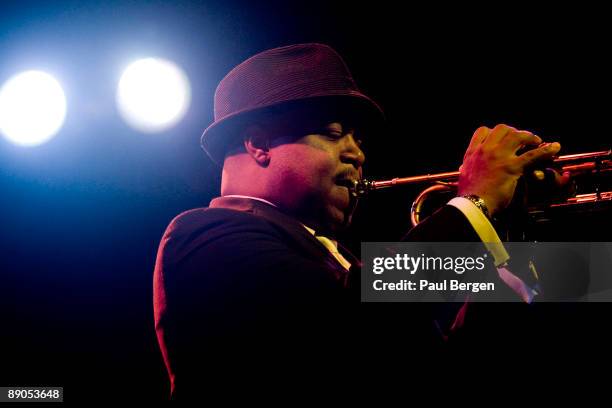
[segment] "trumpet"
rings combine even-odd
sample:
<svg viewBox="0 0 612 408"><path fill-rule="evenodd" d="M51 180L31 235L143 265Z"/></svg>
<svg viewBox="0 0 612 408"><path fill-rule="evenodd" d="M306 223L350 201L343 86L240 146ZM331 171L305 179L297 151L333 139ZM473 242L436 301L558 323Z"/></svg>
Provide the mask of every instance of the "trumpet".
<svg viewBox="0 0 612 408"><path fill-rule="evenodd" d="M579 194L573 196L562 202L549 203L549 207L560 207L591 203L608 202L612 203L612 191L601 191L604 176L612 175L612 149L605 151L600 151L559 156L553 159L551 167L563 174L567 173L573 178L579 176L589 176L593 181L594 192ZM349 192L356 198L361 198L376 190L406 185L429 183L434 183L421 192L414 201L411 208L411 222L413 226L417 225L421 220L423 204L430 195L437 192L446 192L456 190L460 170L441 173L373 181L364 179L354 181ZM537 180L542 180L546 178L545 171L551 171L547 170L533 170L533 177Z"/></svg>

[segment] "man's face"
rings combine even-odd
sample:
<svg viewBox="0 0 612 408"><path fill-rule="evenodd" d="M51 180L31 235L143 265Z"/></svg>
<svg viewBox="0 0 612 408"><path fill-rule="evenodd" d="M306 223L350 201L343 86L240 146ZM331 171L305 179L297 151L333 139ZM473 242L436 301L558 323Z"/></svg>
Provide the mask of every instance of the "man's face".
<svg viewBox="0 0 612 408"><path fill-rule="evenodd" d="M279 196L278 203L308 226L332 235L349 224L356 203L350 194L348 187L352 181L361 178L364 155L360 147L359 129L348 120L338 118L338 120L328 119L320 121L314 126L309 123L303 136L287 141L282 138L273 142L270 166L275 169Z"/></svg>

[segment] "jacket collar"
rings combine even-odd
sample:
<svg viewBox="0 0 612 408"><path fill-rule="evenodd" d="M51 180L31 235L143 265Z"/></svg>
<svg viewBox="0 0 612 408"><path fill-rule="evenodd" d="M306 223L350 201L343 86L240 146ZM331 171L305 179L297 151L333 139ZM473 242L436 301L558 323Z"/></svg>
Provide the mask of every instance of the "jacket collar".
<svg viewBox="0 0 612 408"><path fill-rule="evenodd" d="M324 254L336 268L340 268L344 274L346 271L320 242L296 219L282 212L279 208L272 204L255 197L239 196L221 196L213 199L210 203L209 208L220 208L231 209L244 212L248 212L264 218L274 224L281 226L284 230L289 232L293 236L298 236L302 238L313 246L317 252ZM354 266L361 267L360 261L344 247L340 246L344 254Z"/></svg>

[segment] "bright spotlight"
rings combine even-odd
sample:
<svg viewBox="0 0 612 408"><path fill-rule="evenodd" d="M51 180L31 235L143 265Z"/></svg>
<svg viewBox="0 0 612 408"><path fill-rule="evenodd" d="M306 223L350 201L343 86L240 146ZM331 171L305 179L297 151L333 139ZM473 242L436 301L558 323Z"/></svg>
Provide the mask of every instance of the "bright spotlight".
<svg viewBox="0 0 612 408"><path fill-rule="evenodd" d="M6 82L0 91L0 131L10 142L24 146L35 146L44 143L52 138L60 129L64 121L66 113L66 99L59 82L47 73L33 70L24 72L13 77Z"/></svg>
<svg viewBox="0 0 612 408"><path fill-rule="evenodd" d="M184 72L175 64L167 60L152 58L139 60L129 65L122 75L118 85L117 100L119 111L128 124L138 130L149 133L160 132L173 126L183 117L189 107L190 99L190 87L188 79Z"/></svg>

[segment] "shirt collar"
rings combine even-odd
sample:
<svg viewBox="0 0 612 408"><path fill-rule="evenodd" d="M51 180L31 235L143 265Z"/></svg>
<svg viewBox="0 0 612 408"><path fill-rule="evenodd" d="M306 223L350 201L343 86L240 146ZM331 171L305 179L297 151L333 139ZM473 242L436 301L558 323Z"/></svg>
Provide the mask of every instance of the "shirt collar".
<svg viewBox="0 0 612 408"><path fill-rule="evenodd" d="M316 237L322 237L316 235L315 230L303 224L302 224L306 230ZM333 243L334 247L337 249L338 244L337 241L326 237L323 238L326 238Z"/></svg>
<svg viewBox="0 0 612 408"><path fill-rule="evenodd" d="M263 202L272 206L278 208L278 206L267 200L257 197L250 196L244 195L226 195L221 197L234 198L243 198L255 200L262 202Z"/></svg>

